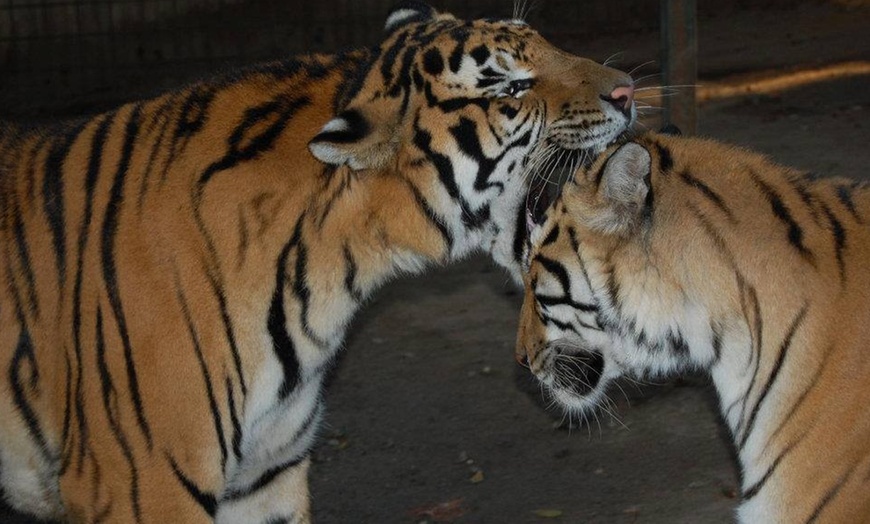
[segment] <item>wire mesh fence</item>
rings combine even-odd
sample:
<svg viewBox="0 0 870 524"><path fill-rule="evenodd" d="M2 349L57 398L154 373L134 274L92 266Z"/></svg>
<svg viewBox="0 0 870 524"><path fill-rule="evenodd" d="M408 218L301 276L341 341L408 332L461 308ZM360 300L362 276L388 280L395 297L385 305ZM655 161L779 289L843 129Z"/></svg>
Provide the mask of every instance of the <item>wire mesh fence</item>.
<svg viewBox="0 0 870 524"><path fill-rule="evenodd" d="M148 95L220 69L261 60L274 59L304 51L321 51L376 43L392 0L0 0L0 117L52 117L56 115L96 111L123 101ZM534 23L545 25L556 39L610 29L632 30L656 21L657 0L636 0L624 3L565 0L540 0L532 15ZM443 1L432 4L463 17L512 16L512 0Z"/></svg>

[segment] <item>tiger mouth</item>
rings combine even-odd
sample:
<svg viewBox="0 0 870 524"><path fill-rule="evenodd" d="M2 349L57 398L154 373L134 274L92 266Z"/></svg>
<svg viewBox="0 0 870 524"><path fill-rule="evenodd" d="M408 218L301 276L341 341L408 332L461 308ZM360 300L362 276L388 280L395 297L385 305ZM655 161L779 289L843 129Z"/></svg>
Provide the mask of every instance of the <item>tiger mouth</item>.
<svg viewBox="0 0 870 524"><path fill-rule="evenodd" d="M621 144L630 139L630 132L627 128L615 138L599 148L591 148L575 149L564 147L557 148L550 155L552 162L543 161L532 173L526 200L526 215L529 221L539 224L543 223L547 209L557 200L560 195L565 182L572 180L578 169L590 167L600 153L612 145Z"/></svg>
<svg viewBox="0 0 870 524"><path fill-rule="evenodd" d="M552 153L552 161L546 162L538 169L532 172L526 200L526 214L528 219L537 224L543 223L547 209L557 200L560 195L565 182L570 181L578 169L589 167L595 159L594 151L590 149L575 149L559 148Z"/></svg>
<svg viewBox="0 0 870 524"><path fill-rule="evenodd" d="M554 385L560 389L564 390L578 397L584 397L593 393L600 383L604 372L605 361L603 354L599 351L572 354L562 353L557 355L553 361Z"/></svg>

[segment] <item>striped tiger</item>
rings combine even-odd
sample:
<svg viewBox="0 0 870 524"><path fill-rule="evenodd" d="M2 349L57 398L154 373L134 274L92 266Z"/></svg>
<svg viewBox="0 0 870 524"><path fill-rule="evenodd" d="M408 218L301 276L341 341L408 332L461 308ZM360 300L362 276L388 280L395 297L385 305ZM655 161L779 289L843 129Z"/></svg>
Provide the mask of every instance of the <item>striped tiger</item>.
<svg viewBox="0 0 870 524"><path fill-rule="evenodd" d="M607 386L619 376L656 376L688 369L705 370L711 377L742 468L742 500L736 516L741 523L870 523L870 273L866 270L870 251L870 187L843 178L820 179L775 164L758 154L708 140L649 134L606 151L590 168L580 170L531 233L517 353L567 410L584 412L604 402Z"/></svg>
<svg viewBox="0 0 870 524"><path fill-rule="evenodd" d="M599 152L628 129L635 117L630 75L557 50L519 19L463 21L418 2L404 2L388 15L384 40L377 46L330 55L308 55L252 67L82 120L31 128L4 124L0 130L0 326L0 482L12 507L34 515L74 522L309 522L308 459L323 413L322 388L353 314L380 285L398 273L415 273L483 250L519 279L519 260L524 240L525 167L532 152L544 146Z"/></svg>

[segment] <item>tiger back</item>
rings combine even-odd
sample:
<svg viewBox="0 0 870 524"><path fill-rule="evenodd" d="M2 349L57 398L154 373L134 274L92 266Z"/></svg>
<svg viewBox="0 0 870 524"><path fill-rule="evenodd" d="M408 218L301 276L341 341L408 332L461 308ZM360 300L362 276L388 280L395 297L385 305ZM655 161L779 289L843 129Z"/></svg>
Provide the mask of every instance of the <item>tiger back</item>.
<svg viewBox="0 0 870 524"><path fill-rule="evenodd" d="M306 473L323 410L321 390L352 315L380 285L397 273L414 273L482 250L518 277L529 154L543 144L573 151L601 151L628 128L635 116L630 76L558 50L518 20L459 20L419 2L405 2L388 15L385 40L377 46L333 55L309 55L251 67L90 118L46 127L0 127L0 366L0 479L9 503L23 512L75 522L308 522L310 518Z"/></svg>
<svg viewBox="0 0 870 524"><path fill-rule="evenodd" d="M841 178L816 178L775 164L758 154L707 140L650 134L606 151L590 169L579 170L531 236L525 294L516 353L569 411L592 409L603 400L608 384L620 376L650 377L697 368L708 372L718 393L722 415L730 430L742 468L742 498L737 515L739 522L870 522L870 356L870 272L866 271L870 248L870 190L863 184Z"/></svg>

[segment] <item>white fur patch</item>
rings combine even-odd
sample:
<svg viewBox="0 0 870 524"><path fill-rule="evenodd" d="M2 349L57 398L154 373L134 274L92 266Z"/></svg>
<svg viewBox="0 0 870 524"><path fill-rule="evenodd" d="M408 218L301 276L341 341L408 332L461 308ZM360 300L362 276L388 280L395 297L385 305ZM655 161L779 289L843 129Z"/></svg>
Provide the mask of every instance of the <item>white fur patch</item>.
<svg viewBox="0 0 870 524"><path fill-rule="evenodd" d="M331 120L321 129L320 133L349 131L350 127L346 119L340 117L336 117Z"/></svg>
<svg viewBox="0 0 870 524"><path fill-rule="evenodd" d="M407 20L421 14L419 11L412 9L399 9L390 14L385 23L385 30L390 31L401 25Z"/></svg>
<svg viewBox="0 0 870 524"><path fill-rule="evenodd" d="M309 149L313 156L324 163L335 165L344 165L348 160L348 158L344 151L336 147L332 144L326 143L313 143L309 145Z"/></svg>

